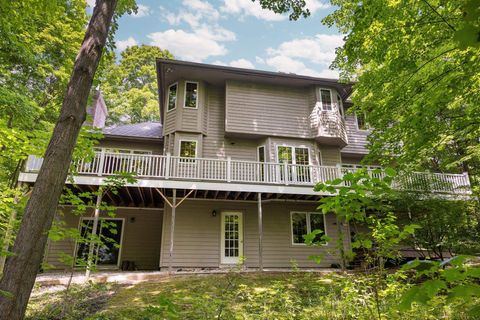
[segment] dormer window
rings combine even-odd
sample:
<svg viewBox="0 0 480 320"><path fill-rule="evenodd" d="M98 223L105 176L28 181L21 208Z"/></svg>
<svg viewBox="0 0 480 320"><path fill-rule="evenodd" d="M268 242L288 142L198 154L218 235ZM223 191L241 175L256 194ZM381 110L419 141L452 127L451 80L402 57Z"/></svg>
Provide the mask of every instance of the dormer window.
<svg viewBox="0 0 480 320"><path fill-rule="evenodd" d="M198 83L196 82L190 82L188 80L185 84L185 92L184 107L194 109L198 108Z"/></svg>
<svg viewBox="0 0 480 320"><path fill-rule="evenodd" d="M168 102L167 111L170 111L176 108L177 98L177 83L170 85L168 89L168 96L167 100Z"/></svg>
<svg viewBox="0 0 480 320"><path fill-rule="evenodd" d="M324 111L333 111L332 98L331 90L329 89L320 89L320 99L321 109Z"/></svg>

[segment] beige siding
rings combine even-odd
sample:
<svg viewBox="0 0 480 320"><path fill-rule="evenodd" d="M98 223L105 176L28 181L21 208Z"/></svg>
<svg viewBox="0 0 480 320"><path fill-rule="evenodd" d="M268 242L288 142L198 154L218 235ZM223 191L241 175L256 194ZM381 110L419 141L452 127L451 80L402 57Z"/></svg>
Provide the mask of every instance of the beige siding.
<svg viewBox="0 0 480 320"><path fill-rule="evenodd" d="M168 134L176 131L180 131L200 133L205 131L205 126L204 122L206 118L206 85L201 81L197 81L193 79L188 79L186 80L181 80L177 82L177 104L175 109L169 111L165 110L165 121L164 134ZM188 108L184 108L185 96L186 81L198 82L198 100L197 109ZM164 90L168 91L168 87ZM167 107L167 100L166 102L166 109Z"/></svg>
<svg viewBox="0 0 480 320"><path fill-rule="evenodd" d="M229 156L233 159L240 160L247 160L256 161L256 149L259 144L257 141L251 140L231 138L225 138L225 97L224 88L212 86L208 86L208 91L207 96L209 116L208 117L208 128L206 136L204 137L203 150L203 156L207 158L224 158Z"/></svg>
<svg viewBox="0 0 480 320"><path fill-rule="evenodd" d="M338 147L324 146L320 146L320 152L322 159L322 165L330 166L334 166L341 163L341 157L340 148Z"/></svg>
<svg viewBox="0 0 480 320"><path fill-rule="evenodd" d="M176 211L176 217L172 263L172 267L206 267L215 268L220 266L221 256L220 248L221 216L221 211L239 211L243 212L244 228L244 250L245 262L248 267L258 267L258 219L256 203L248 202L232 202L210 201L186 200ZM337 255L329 253L335 246L337 233L334 216L327 216L327 233L332 239L328 245L320 248L307 247L302 245L292 245L291 234L290 211L315 211L316 203L265 202L263 206L264 226L263 259L264 267L269 268L280 267L287 268L292 266L292 260L296 261L300 267L314 267L318 266L307 258L312 255L324 255L321 267L327 267L334 263L338 263ZM170 229L171 209L165 211L164 234L162 249L162 267L167 267L169 263ZM216 217L211 216L213 209L217 212Z"/></svg>
<svg viewBox="0 0 480 320"><path fill-rule="evenodd" d="M120 261L129 260L134 262L139 270L153 270L157 269L160 255L161 229L163 210L149 210L138 208L126 209L120 208L116 210L116 218L124 218L124 233L122 237L122 244ZM63 269L65 266L60 259L63 254L70 255L74 254L75 243L71 238L58 241L53 241L49 240L47 248L47 253L44 261L58 269ZM78 229L80 217L71 213L70 208L60 208L57 215L57 219L65 222L65 227ZM86 217L91 217L92 213L90 212L84 215ZM132 217L136 218L134 222L130 221Z"/></svg>
<svg viewBox="0 0 480 320"><path fill-rule="evenodd" d="M359 154L368 154L368 149L366 149L367 142L367 137L369 132L365 130L358 130L357 127L355 115L346 115L345 123L348 140L348 145L342 149L342 153Z"/></svg>
<svg viewBox="0 0 480 320"><path fill-rule="evenodd" d="M310 137L311 134L310 129L308 89L264 85L248 83L234 82L227 82L226 91L226 131L232 133L257 134L271 136L302 137L300 138Z"/></svg>
<svg viewBox="0 0 480 320"><path fill-rule="evenodd" d="M225 156L224 124L225 110L225 97L224 88L209 85L207 88L208 114L208 123L207 127L208 129L207 134L204 139L204 156L208 158L224 158Z"/></svg>

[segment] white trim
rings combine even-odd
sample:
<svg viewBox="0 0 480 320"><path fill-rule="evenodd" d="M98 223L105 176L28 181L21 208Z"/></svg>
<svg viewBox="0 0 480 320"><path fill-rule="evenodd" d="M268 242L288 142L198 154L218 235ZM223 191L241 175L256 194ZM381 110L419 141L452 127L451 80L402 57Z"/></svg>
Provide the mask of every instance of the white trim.
<svg viewBox="0 0 480 320"><path fill-rule="evenodd" d="M311 223L310 218L309 220L310 215L314 214L323 215L324 227L324 235L328 236L327 231L327 227L326 214L321 213L319 212L299 211L290 211L290 228L291 234L290 232L291 240L291 245L294 246L300 246L304 247L307 245L304 243L296 243L294 242L293 229L293 222L292 218L293 214L297 213L306 215L306 220L307 234L311 232L312 232L311 227ZM325 242L327 243L322 244L323 246L327 246L329 242Z"/></svg>
<svg viewBox="0 0 480 320"><path fill-rule="evenodd" d="M211 182L189 180L177 180L171 179L167 180L161 179L143 179L139 178L136 183L126 183L125 186L153 188L182 189L209 190L228 191L274 193L284 193L302 195L322 195L331 196L331 193L325 192L317 192L313 190L313 185L297 186L279 184L261 184L239 183L226 183L225 181ZM83 185L104 185L106 177L92 176L74 176L73 183ZM36 182L37 173L20 173L19 177L19 181L24 182ZM68 180L65 182L69 184L73 182Z"/></svg>
<svg viewBox="0 0 480 320"><path fill-rule="evenodd" d="M333 98L332 90L328 88L319 87L318 89L319 97L320 106L322 111L334 111L334 107ZM321 90L328 90L330 94L331 106L331 110L325 110L323 104L322 96L321 94Z"/></svg>
<svg viewBox="0 0 480 320"><path fill-rule="evenodd" d="M243 255L244 240L243 229L243 212L241 211L230 210L226 210L221 212L221 234L220 238L221 252L221 261L220 259L221 264L235 264L239 263L240 259ZM239 248L238 257L225 257L225 215L237 215L239 220L238 234Z"/></svg>
<svg viewBox="0 0 480 320"><path fill-rule="evenodd" d="M123 246L123 242L125 223L125 218L109 217L99 217L99 222L102 220L120 220L122 221L122 225L120 238L119 249L118 260L116 266L118 268L120 268L120 265L122 256ZM80 217L78 227L78 229L81 236L82 221L87 220L94 220L94 218L92 217ZM74 252L74 256L76 259L78 247L78 241L75 241ZM115 266L116 265L101 265L100 268L107 268ZM101 232L100 228L98 232ZM99 268L99 265L95 267ZM96 261L95 264L96 266Z"/></svg>
<svg viewBox="0 0 480 320"><path fill-rule="evenodd" d="M337 91L337 102L338 110L340 114L341 118L345 120L345 111L343 106L343 102L341 96L340 96Z"/></svg>
<svg viewBox="0 0 480 320"><path fill-rule="evenodd" d="M191 158L194 160L196 160L193 158L197 158L198 150L198 140L184 139L180 139L179 142L178 156L181 157L181 148L182 142L195 142L195 153L194 157Z"/></svg>
<svg viewBox="0 0 480 320"><path fill-rule="evenodd" d="M199 91L200 93L199 86L199 82L195 81L190 81L186 80L184 86L184 95L183 104L183 108L188 109L198 109ZM196 88L197 90L196 103L194 108L186 106L186 98L187 84L190 83L196 84L197 88Z"/></svg>
<svg viewBox="0 0 480 320"><path fill-rule="evenodd" d="M359 131L364 131L362 132L369 131L368 123L367 122L366 113L364 112L363 111L365 124L365 129L360 129L358 124L357 113L358 112L354 112L355 121L356 129Z"/></svg>
<svg viewBox="0 0 480 320"><path fill-rule="evenodd" d="M179 89L178 82L175 82L168 86L167 93L167 102L166 100L167 109L166 107L167 113L176 109L178 102L178 91ZM175 104L174 108L170 109L169 110L170 92L170 88L175 85L177 86L176 93Z"/></svg>

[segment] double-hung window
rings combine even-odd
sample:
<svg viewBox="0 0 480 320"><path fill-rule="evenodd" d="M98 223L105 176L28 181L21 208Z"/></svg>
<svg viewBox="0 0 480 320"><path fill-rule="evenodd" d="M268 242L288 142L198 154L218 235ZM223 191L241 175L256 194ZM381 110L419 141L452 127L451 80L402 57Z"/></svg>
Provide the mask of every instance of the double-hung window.
<svg viewBox="0 0 480 320"><path fill-rule="evenodd" d="M183 140L180 141L180 146L179 155L182 159L181 158L181 162L194 162L196 157L197 151L197 141ZM190 159L184 159L186 158L192 158Z"/></svg>
<svg viewBox="0 0 480 320"><path fill-rule="evenodd" d="M167 108L167 112L176 108L177 100L177 90L178 86L177 83L173 83L175 84L170 85L168 89L168 93L167 104L168 102Z"/></svg>
<svg viewBox="0 0 480 320"><path fill-rule="evenodd" d="M331 90L329 89L320 89L320 97L321 109L324 111L331 111L333 110L332 95Z"/></svg>
<svg viewBox="0 0 480 320"><path fill-rule="evenodd" d="M192 82L186 81L185 84L185 92L184 107L194 109L198 108L198 83L196 82Z"/></svg>
<svg viewBox="0 0 480 320"><path fill-rule="evenodd" d="M323 232L316 235L315 241L320 242L322 236L327 234L326 230L325 215L321 213L315 212L291 212L291 224L292 240L292 244L296 245L299 244L304 244L305 242L304 236L309 233L315 230L320 230Z"/></svg>

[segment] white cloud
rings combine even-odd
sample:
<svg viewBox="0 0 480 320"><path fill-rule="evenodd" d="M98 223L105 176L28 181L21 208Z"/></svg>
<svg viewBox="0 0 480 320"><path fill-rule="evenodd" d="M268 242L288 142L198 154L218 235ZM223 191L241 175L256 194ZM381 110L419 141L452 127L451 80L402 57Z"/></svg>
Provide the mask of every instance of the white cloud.
<svg viewBox="0 0 480 320"><path fill-rule="evenodd" d="M328 4L318 0L305 0L306 2L306 6L309 10L312 16L313 15L317 12L317 11L329 8L331 6Z"/></svg>
<svg viewBox="0 0 480 320"><path fill-rule="evenodd" d="M242 58L239 59L235 60L234 60L229 63L225 63L225 62L218 60L217 60L211 63L217 65L225 66L229 66L233 67L251 69L255 69L255 67L253 64L253 63L246 59Z"/></svg>
<svg viewBox="0 0 480 320"><path fill-rule="evenodd" d="M87 0L87 4L88 6L93 8L95 6L96 0Z"/></svg>
<svg viewBox="0 0 480 320"><path fill-rule="evenodd" d="M220 15L219 11L208 2L200 0L183 0L182 5L177 12L166 12L165 8L161 7L163 13L162 18L170 24L176 26L181 24L185 24L192 30L174 29L170 29L165 31L152 33L147 36L152 40L152 45L156 45L164 49L168 49L175 57L186 60L201 61L212 56L221 56L227 54L228 50L226 48L224 42L236 40L236 34L230 30L226 29L219 25Z"/></svg>
<svg viewBox="0 0 480 320"><path fill-rule="evenodd" d="M125 40L121 40L116 42L116 46L117 48L120 52L125 50L126 48L137 45L137 41L132 37L129 37L129 38Z"/></svg>
<svg viewBox="0 0 480 320"><path fill-rule="evenodd" d="M223 0L223 4L220 9L224 13L239 15L241 20L246 16L252 16L258 19L268 21L280 21L289 19L287 14L281 15L267 9L263 9L260 4L258 0L254 2L251 0ZM330 5L322 2L321 0L306 0L306 6L310 11L313 16L318 10L326 9L330 7Z"/></svg>
<svg viewBox="0 0 480 320"><path fill-rule="evenodd" d="M277 14L267 9L264 9L260 6L259 1L252 2L251 0L224 0L222 5L220 9L223 12L230 14L234 14L238 15L242 18L246 16L252 16L258 19L268 21L279 21L289 19L286 15Z"/></svg>
<svg viewBox="0 0 480 320"><path fill-rule="evenodd" d="M233 67L244 68L251 69L255 69L255 67L253 64L253 63L246 59L240 58L242 59L239 59L231 61L229 65Z"/></svg>
<svg viewBox="0 0 480 320"><path fill-rule="evenodd" d="M148 16L151 12L149 7L145 5L139 4L138 3L137 8L138 6L137 13L132 14L132 17L138 18L146 16Z"/></svg>
<svg viewBox="0 0 480 320"><path fill-rule="evenodd" d="M170 29L163 32L157 32L149 34L148 37L152 40L151 44L159 47L163 49L167 49L176 57L182 59L194 61L201 61L211 56L221 56L226 54L227 50L224 45L221 44L217 41L208 37L200 37L196 32L186 32L183 30L178 30Z"/></svg>
<svg viewBox="0 0 480 320"><path fill-rule="evenodd" d="M333 70L327 69L335 57L335 48L339 47L343 45L343 37L340 35L334 35L318 34L312 37L291 40L282 43L276 48L267 48L267 58L259 58L264 60L265 64L273 68L277 71L294 73L298 74L322 77L334 78L338 78L338 72ZM307 63L313 63L316 68L307 67Z"/></svg>

